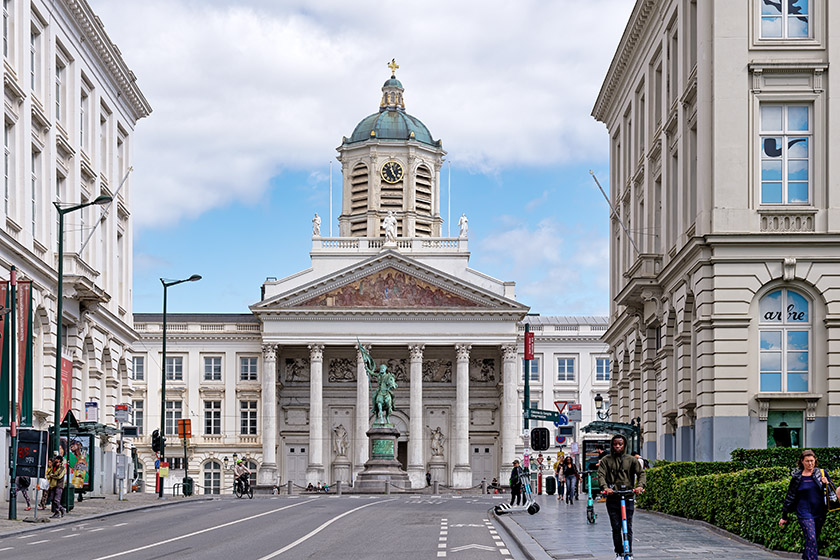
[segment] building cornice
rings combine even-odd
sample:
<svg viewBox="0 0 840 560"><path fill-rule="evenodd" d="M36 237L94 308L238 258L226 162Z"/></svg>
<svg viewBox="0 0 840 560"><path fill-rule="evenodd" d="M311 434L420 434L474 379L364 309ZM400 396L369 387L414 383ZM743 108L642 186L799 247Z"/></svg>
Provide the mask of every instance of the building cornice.
<svg viewBox="0 0 840 560"><path fill-rule="evenodd" d="M73 17L80 30L84 33L84 37L98 56L109 73L115 84L127 98L128 104L133 111L136 120L146 117L152 112L152 108L143 95L136 83L136 77L124 61L118 48L109 38L100 19L94 13L86 1L82 0L61 0L67 10Z"/></svg>

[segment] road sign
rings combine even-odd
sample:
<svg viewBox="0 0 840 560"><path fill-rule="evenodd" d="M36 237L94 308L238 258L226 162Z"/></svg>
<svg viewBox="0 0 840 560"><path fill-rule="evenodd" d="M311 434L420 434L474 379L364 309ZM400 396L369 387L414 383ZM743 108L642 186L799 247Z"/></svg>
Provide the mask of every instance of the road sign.
<svg viewBox="0 0 840 560"><path fill-rule="evenodd" d="M566 437L562 436L556 436L556 443L561 445L566 443Z"/></svg>
<svg viewBox="0 0 840 560"><path fill-rule="evenodd" d="M178 419L177 422L178 436L183 439L191 439L191 419Z"/></svg>
<svg viewBox="0 0 840 560"><path fill-rule="evenodd" d="M568 405L568 418L570 422L582 422L582 405L573 403Z"/></svg>
<svg viewBox="0 0 840 560"><path fill-rule="evenodd" d="M567 401L554 401L554 403L558 411L558 413L564 413L567 403Z"/></svg>
<svg viewBox="0 0 840 560"><path fill-rule="evenodd" d="M558 414L558 419L556 420L555 425L559 427L560 426L568 425L569 423L569 417L564 414Z"/></svg>
<svg viewBox="0 0 840 560"><path fill-rule="evenodd" d="M524 411L524 417L528 419L547 421L555 422L559 420L559 414L556 412L538 409L530 408L526 408Z"/></svg>
<svg viewBox="0 0 840 560"><path fill-rule="evenodd" d="M115 411L116 421L120 423L125 423L129 422L129 418L131 411L131 405L127 404L115 404Z"/></svg>
<svg viewBox="0 0 840 560"><path fill-rule="evenodd" d="M169 463L167 462L162 462L160 465L159 471L159 475L161 478L165 478L169 476Z"/></svg>
<svg viewBox="0 0 840 560"><path fill-rule="evenodd" d="M123 426L122 429L123 437L129 437L127 438L137 437L140 435L139 432L138 427L134 426Z"/></svg>

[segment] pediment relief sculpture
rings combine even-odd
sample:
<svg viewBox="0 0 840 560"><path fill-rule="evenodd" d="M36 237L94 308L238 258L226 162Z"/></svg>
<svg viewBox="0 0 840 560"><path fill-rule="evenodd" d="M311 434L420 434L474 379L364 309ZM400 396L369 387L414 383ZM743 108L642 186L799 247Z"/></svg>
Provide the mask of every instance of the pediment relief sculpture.
<svg viewBox="0 0 840 560"><path fill-rule="evenodd" d="M491 382L496 380L496 362L495 358L471 358L469 361L469 375L470 381L483 382Z"/></svg>
<svg viewBox="0 0 840 560"><path fill-rule="evenodd" d="M452 360L447 360L431 359L429 360L424 360L422 365L423 377L423 382L451 382L452 378Z"/></svg>
<svg viewBox="0 0 840 560"><path fill-rule="evenodd" d="M286 358L284 364L285 376L286 382L304 382L309 381L310 375L310 362L309 358Z"/></svg>
<svg viewBox="0 0 840 560"><path fill-rule="evenodd" d="M356 361L348 358L334 358L329 360L328 380L331 382L351 382L356 380L356 370L357 366Z"/></svg>

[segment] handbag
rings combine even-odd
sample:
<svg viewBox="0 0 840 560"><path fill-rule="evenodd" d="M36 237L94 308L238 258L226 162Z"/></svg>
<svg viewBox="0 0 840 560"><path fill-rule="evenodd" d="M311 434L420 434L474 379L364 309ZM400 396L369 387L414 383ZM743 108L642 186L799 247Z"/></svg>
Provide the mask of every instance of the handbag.
<svg viewBox="0 0 840 560"><path fill-rule="evenodd" d="M840 500L837 496L837 489L830 479L827 479L828 481L824 488L825 494L825 500L828 511L829 512L840 510ZM820 469L821 473L821 476L826 476L824 469Z"/></svg>

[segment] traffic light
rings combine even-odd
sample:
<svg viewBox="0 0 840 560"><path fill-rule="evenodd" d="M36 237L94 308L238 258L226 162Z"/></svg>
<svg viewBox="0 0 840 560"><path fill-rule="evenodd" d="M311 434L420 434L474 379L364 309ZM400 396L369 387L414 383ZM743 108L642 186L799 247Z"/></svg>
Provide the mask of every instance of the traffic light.
<svg viewBox="0 0 840 560"><path fill-rule="evenodd" d="M161 447L161 439L159 430L155 429L151 435L151 447L154 452L159 452Z"/></svg>
<svg viewBox="0 0 840 560"><path fill-rule="evenodd" d="M550 433L548 428L542 427L532 428L530 437L531 443L531 448L535 451L547 451L550 447Z"/></svg>

